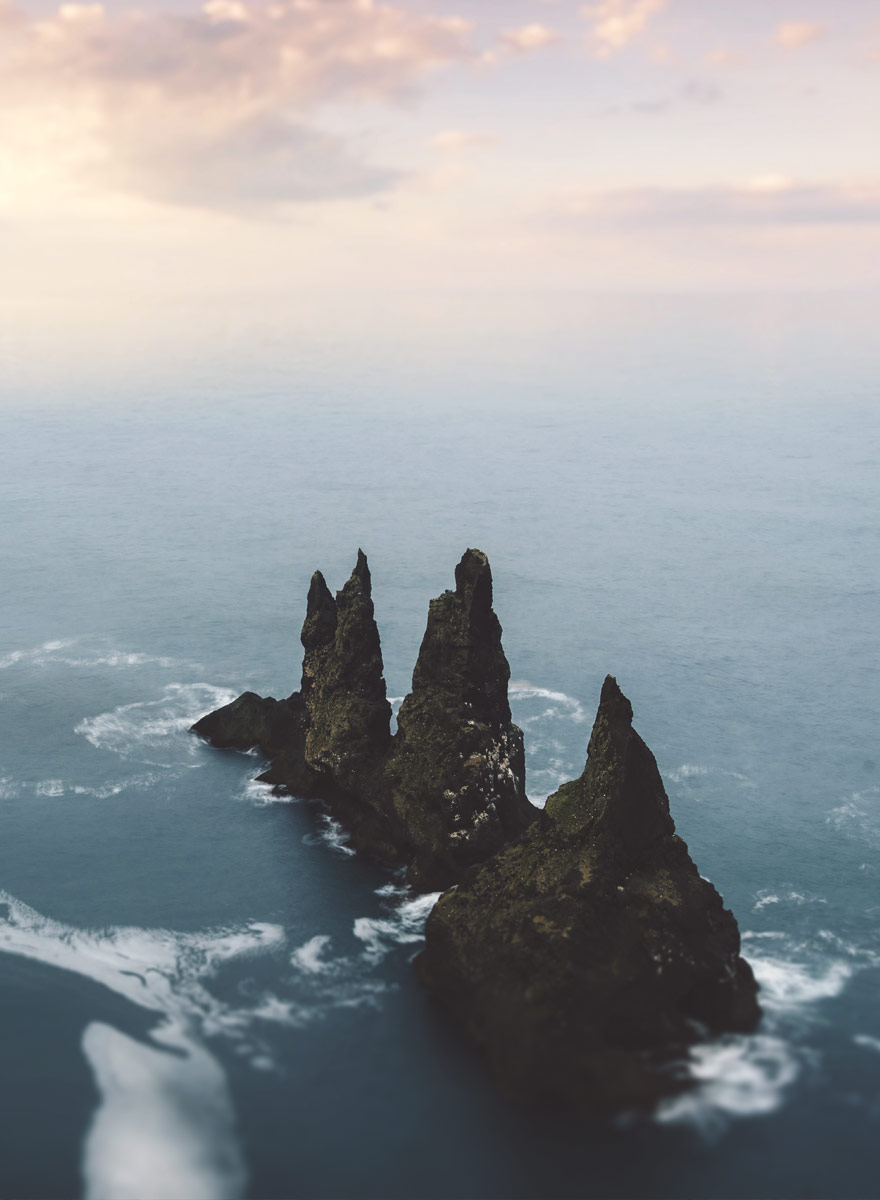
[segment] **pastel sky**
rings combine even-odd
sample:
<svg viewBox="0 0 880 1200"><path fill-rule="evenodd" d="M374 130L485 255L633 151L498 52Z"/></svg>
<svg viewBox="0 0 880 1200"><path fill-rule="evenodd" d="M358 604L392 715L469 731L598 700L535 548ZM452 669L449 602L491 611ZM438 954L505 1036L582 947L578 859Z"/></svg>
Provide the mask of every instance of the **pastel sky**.
<svg viewBox="0 0 880 1200"><path fill-rule="evenodd" d="M880 282L880 0L215 0L106 0L100 3L0 0L0 259L7 291L193 287L218 290L355 289L799 290L876 287Z"/></svg>

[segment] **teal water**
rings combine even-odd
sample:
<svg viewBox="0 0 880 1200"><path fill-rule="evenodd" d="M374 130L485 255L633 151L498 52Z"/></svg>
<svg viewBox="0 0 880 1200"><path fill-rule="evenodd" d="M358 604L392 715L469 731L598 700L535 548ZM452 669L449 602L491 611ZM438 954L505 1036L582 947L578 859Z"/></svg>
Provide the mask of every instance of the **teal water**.
<svg viewBox="0 0 880 1200"><path fill-rule="evenodd" d="M866 299L598 300L559 298L521 306L464 299L450 311L425 300L351 323L301 305L234 324L216 313L178 322L171 313L99 352L82 342L56 345L35 326L7 324L0 346L3 441L0 648L0 1193L21 1196L583 1197L863 1197L876 1192L875 1143L880 1119L878 661L879 352ZM430 598L452 583L453 566L469 544L489 553L512 678L511 706L526 735L529 795L539 800L581 770L602 677L613 672L634 705L636 727L657 755L679 831L738 918L767 1013L756 1035L713 1042L694 1058L697 1091L650 1119L585 1124L523 1113L498 1094L416 985L411 967L427 908L377 865L356 858L316 805L277 802L254 781L258 758L209 750L186 732L193 719L246 688L281 696L298 685L304 593L316 566L339 588L361 544L369 555L390 696L406 694Z"/></svg>

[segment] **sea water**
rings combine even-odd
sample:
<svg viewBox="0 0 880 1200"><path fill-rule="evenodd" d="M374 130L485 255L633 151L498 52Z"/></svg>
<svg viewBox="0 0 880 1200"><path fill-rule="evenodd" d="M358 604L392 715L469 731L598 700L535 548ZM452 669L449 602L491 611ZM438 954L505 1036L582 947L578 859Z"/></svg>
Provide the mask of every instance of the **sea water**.
<svg viewBox="0 0 880 1200"><path fill-rule="evenodd" d="M551 298L514 302L493 296L365 302L353 314L303 302L170 309L144 314L133 302L107 323L71 304L66 322L7 311L0 351L3 464L0 513L0 1193L19 1196L156 1197L863 1197L874 1193L880 1108L880 775L878 771L878 348L868 298ZM528 1112L501 1095L418 985L412 966L433 897L412 897L398 876L352 853L343 830L316 804L275 796L258 782L259 757L209 749L187 732L192 721L245 689L285 696L299 684L299 631L310 573L320 567L334 589L346 580L361 545L369 556L390 697L406 694L430 598L452 584L454 564L469 545L488 552L512 676L511 707L526 736L529 794L537 803L582 769L602 677L612 672L634 705L636 727L657 756L679 832L738 918L766 1014L754 1035L715 1039L692 1052L693 1090L646 1118L588 1121Z"/></svg>

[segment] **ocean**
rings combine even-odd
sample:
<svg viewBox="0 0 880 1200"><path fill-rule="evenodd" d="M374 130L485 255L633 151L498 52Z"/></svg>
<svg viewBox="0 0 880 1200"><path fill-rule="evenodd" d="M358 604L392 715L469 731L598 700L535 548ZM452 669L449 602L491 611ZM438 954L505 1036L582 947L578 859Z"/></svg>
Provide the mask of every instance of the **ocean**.
<svg viewBox="0 0 880 1200"><path fill-rule="evenodd" d="M46 318L3 301L0 668L0 1194L22 1197L219 1198L860 1197L875 1195L880 1093L880 780L877 744L880 461L879 352L870 297L595 297L557 294L521 299L495 295L200 303L187 297L145 310L129 297L113 315L57 300ZM417 983L412 966L432 898L410 896L398 876L351 853L342 830L316 804L270 794L257 756L212 750L187 732L192 721L247 688L281 697L298 687L306 590L313 569L341 588L362 545L369 558L390 697L406 695L430 599L452 585L454 565L469 545L489 554L511 676L511 706L526 738L528 794L537 802L582 770L602 678L612 672L635 708L635 726L657 757L679 833L738 919L766 1015L756 1034L718 1039L693 1051L694 1089L653 1115L598 1122L526 1111L499 1093Z"/></svg>

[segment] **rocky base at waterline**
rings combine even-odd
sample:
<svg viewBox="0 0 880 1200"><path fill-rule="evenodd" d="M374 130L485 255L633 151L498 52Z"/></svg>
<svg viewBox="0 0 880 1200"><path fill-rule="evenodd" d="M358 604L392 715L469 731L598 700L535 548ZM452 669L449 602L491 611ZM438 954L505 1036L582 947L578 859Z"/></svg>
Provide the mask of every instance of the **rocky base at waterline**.
<svg viewBox="0 0 880 1200"><path fill-rule="evenodd" d="M247 693L198 721L192 730L218 748L259 749L272 763L261 779L293 794L323 799L348 829L354 848L394 864L407 864L409 881L416 890L433 891L447 887L525 830L538 814L526 797L522 732L511 721L507 691L510 671L501 643L501 627L493 608L492 579L488 559L480 550L467 550L455 571L456 588L431 601L426 631L413 674L412 689L400 709L397 732L392 737L378 629L375 623L369 567L362 551L347 584L333 598L320 571L312 575L301 639L304 651L301 689L282 701Z"/></svg>
<svg viewBox="0 0 880 1200"><path fill-rule="evenodd" d="M540 813L526 799L522 732L512 723L507 692L510 674L492 601L492 577L485 554L468 549L455 570L456 587L432 601L412 683L393 736L367 562L361 551L349 582L333 597L319 571L312 577L301 638L304 649L301 689L282 701L248 692L197 722L192 729L215 746L259 750L272 761L262 780L301 796L322 798L347 827L353 847L393 864L407 864L410 883L420 891L445 891L427 920L425 949L416 961L421 980L480 1051L500 1084L532 1103L603 1112L649 1107L687 1084L672 1068L687 1046L713 1033L751 1030L760 1018L755 979L740 952L738 925L712 885L700 876L675 828L654 756L632 727L632 706L609 675L605 680L582 777L559 788Z"/></svg>
<svg viewBox="0 0 880 1200"><path fill-rule="evenodd" d="M700 876L674 826L655 758L632 727L632 708L610 675L605 682L582 777L561 787L526 834L441 897L427 920L425 949L417 961L420 977L486 1058L494 1075L507 1089L535 1103L602 1111L652 1107L660 1098L687 1085L670 1067L685 1048L710 1033L753 1030L760 1017L755 979L740 952L738 925L713 886Z"/></svg>

